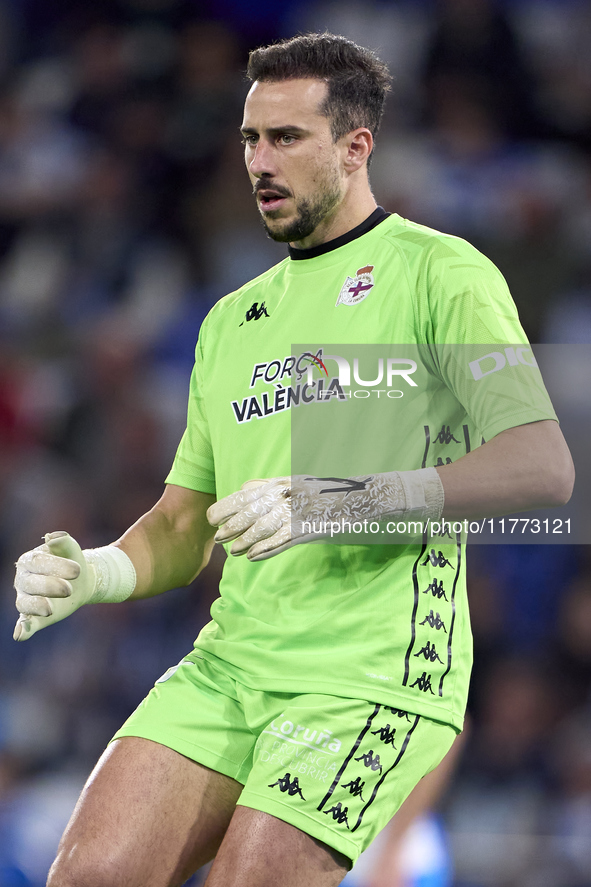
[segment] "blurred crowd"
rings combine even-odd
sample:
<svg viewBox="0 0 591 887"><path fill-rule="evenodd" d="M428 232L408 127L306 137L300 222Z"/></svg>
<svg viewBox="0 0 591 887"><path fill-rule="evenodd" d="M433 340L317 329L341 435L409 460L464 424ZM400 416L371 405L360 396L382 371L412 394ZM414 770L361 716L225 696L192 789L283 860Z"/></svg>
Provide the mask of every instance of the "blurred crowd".
<svg viewBox="0 0 591 887"><path fill-rule="evenodd" d="M496 262L507 278L527 332L533 342L591 343L591 6L583 0L374 0L351 2L202 0L0 0L0 580L0 887L40 887L82 782L110 736L163 671L188 651L215 598L221 557L192 586L140 604L91 607L22 645L11 642L15 613L11 589L14 560L50 530L67 529L87 548L114 540L158 498L184 425L189 373L200 322L216 300L285 256L284 247L265 238L243 167L239 134L248 48L302 31L329 29L373 48L391 67L396 82L371 169L377 202L410 219L468 238ZM471 704L472 732L444 811L458 887L590 887L591 871L591 556L584 546L473 547L469 588L474 620L476 664Z"/></svg>

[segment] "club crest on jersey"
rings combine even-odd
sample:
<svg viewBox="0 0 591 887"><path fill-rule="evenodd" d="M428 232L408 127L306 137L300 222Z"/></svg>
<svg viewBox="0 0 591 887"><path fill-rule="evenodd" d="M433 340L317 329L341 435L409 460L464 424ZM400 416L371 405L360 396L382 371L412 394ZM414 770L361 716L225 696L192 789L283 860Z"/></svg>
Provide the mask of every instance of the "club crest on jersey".
<svg viewBox="0 0 591 887"><path fill-rule="evenodd" d="M375 267L372 264L359 269L355 277L347 277L345 282L342 287L336 302L336 307L340 304L349 305L355 305L364 300L369 294L374 285L374 280L371 273Z"/></svg>

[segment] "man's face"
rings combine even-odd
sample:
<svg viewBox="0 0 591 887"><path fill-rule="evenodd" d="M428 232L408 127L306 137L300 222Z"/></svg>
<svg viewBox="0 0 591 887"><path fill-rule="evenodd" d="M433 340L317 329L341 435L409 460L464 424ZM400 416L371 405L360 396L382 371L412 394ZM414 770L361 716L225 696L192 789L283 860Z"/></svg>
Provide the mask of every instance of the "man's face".
<svg viewBox="0 0 591 887"><path fill-rule="evenodd" d="M334 143L328 118L318 111L327 91L327 83L314 79L295 79L278 82L255 82L246 99L242 131L245 143L245 160L264 225L270 237L277 241L296 243L302 246L311 246L324 241L324 234L344 195L339 145Z"/></svg>

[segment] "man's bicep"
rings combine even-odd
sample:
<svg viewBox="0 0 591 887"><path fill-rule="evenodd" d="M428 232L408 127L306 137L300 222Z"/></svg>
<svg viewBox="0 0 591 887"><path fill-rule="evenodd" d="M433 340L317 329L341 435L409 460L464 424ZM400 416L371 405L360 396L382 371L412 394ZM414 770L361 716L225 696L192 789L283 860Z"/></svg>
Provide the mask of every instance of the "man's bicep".
<svg viewBox="0 0 591 887"><path fill-rule="evenodd" d="M444 517L450 519L474 518L507 514L539 507L552 507L564 504L570 497L574 480L574 470L570 453L559 426L555 420L544 419L505 429L484 444L452 463L437 469L443 484L445 495Z"/></svg>
<svg viewBox="0 0 591 887"><path fill-rule="evenodd" d="M169 545L174 550L186 551L189 558L193 554L195 561L194 574L191 579L209 562L216 528L211 526L207 519L207 510L216 500L215 495L172 484L166 484L164 493L156 506L164 520L167 534L170 538Z"/></svg>
<svg viewBox="0 0 591 887"><path fill-rule="evenodd" d="M497 460L509 470L535 472L540 479L550 505L564 505L570 498L574 482L574 467L569 448L557 420L545 419L515 426L507 429L488 442L496 447Z"/></svg>
<svg viewBox="0 0 591 887"><path fill-rule="evenodd" d="M194 490L171 483L167 483L163 494L156 507L160 509L170 522L176 526L179 531L204 531L206 536L213 535L216 531L208 522L206 518L207 509L216 501L215 495Z"/></svg>

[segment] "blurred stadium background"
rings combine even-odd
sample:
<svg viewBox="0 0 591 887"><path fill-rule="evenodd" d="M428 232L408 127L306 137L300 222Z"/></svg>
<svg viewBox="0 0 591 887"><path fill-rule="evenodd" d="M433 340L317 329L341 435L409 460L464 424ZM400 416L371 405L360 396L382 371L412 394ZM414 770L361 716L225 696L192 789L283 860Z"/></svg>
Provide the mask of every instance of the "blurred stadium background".
<svg viewBox="0 0 591 887"><path fill-rule="evenodd" d="M0 0L0 578L0 887L40 887L83 780L111 735L160 674L189 649L215 595L219 562L194 586L142 604L91 608L20 646L11 641L15 614L11 586L14 560L50 529L70 529L85 547L110 542L158 498L184 424L188 380L199 324L214 301L283 257L284 249L264 238L242 164L238 129L246 86L243 74L248 48L279 37L326 28L375 48L397 78L371 174L377 200L388 209L469 239L496 261L509 281L527 332L534 342L591 343L591 5L583 0L385 0L306 2L302 0ZM586 887L591 884L591 561L588 547L551 546L473 548L469 582L476 648L471 737L441 813L453 855L455 887Z"/></svg>

